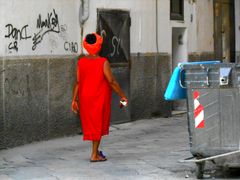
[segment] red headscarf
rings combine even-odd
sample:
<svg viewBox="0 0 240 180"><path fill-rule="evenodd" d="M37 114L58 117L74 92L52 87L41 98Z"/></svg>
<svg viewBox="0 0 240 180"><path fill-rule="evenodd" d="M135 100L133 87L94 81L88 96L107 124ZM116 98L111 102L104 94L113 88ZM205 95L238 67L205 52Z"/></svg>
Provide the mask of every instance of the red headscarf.
<svg viewBox="0 0 240 180"><path fill-rule="evenodd" d="M103 40L101 36L95 33L91 33L94 34L96 37L96 42L94 44L90 44L86 42L86 36L83 41L83 46L87 51L90 55L96 55L101 49L102 44Z"/></svg>

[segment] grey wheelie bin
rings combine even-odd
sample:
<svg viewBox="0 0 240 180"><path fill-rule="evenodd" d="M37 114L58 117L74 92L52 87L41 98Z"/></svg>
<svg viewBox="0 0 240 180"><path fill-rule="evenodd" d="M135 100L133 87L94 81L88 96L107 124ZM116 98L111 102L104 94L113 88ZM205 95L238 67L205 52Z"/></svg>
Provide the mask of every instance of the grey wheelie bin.
<svg viewBox="0 0 240 180"><path fill-rule="evenodd" d="M185 64L181 65L181 76L180 83L183 88L186 88L187 98L188 120L188 125L190 145L190 150L193 156L194 157L186 159L181 162L196 162L196 174L198 179L203 178L204 166L206 161L212 161L218 166L222 167L225 172L230 167L239 168L240 166L240 90L240 65L229 63L218 63L216 64Z"/></svg>

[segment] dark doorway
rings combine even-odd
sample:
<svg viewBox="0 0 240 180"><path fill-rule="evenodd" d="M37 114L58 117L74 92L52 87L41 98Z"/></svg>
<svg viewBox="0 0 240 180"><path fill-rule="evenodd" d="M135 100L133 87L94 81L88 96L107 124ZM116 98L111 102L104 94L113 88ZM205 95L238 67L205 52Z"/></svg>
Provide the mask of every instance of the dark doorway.
<svg viewBox="0 0 240 180"><path fill-rule="evenodd" d="M102 48L100 55L107 58L111 65L113 73L122 88L128 97L129 99L130 91L130 71L129 67L130 57L130 15L129 11L120 10L112 9L97 9L97 32L103 36L104 40ZM112 111L111 123L118 123L130 121L130 105L126 108L120 109L119 106L119 97L113 92Z"/></svg>
<svg viewBox="0 0 240 180"><path fill-rule="evenodd" d="M234 1L232 0L214 0L214 41L215 55L216 59L222 60L222 62L234 62L236 61L235 56L235 17L234 12L235 14Z"/></svg>

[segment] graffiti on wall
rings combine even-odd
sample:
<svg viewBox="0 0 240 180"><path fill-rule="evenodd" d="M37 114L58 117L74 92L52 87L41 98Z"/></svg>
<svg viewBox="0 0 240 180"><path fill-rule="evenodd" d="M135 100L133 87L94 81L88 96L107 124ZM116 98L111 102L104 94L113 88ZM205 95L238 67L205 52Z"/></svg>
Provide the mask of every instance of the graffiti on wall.
<svg viewBox="0 0 240 180"><path fill-rule="evenodd" d="M119 55L119 49L121 41L121 39L115 36L113 36L112 39L112 44L113 50L111 54L110 55L112 58L115 54Z"/></svg>
<svg viewBox="0 0 240 180"><path fill-rule="evenodd" d="M62 25L60 26L60 30L59 37L63 39L65 41L69 40L68 39L67 26L65 23L64 25Z"/></svg>
<svg viewBox="0 0 240 180"><path fill-rule="evenodd" d="M37 24L36 26L38 30L38 32L36 33L34 33L33 40L32 38L33 42L32 50L34 51L39 43L41 43L43 39L46 34L51 32L54 33L60 33L60 29L59 25L58 16L55 10L54 8L53 11L54 12L48 13L48 14L46 19L42 19L42 17L40 13L39 16L37 20Z"/></svg>
<svg viewBox="0 0 240 180"><path fill-rule="evenodd" d="M13 50L18 51L18 41L26 40L32 37L29 35L28 34L28 25L24 25L23 27L19 29L15 27L11 24L8 24L5 26L7 30L6 36L5 34L5 38L13 39L11 40L13 41L9 43L8 48L10 51L11 53L12 51Z"/></svg>
<svg viewBox="0 0 240 180"><path fill-rule="evenodd" d="M121 44L121 38L120 38L115 35L111 37L108 37L107 33L105 29L104 29L100 31L101 36L105 39L108 38L111 42L111 46L110 46L112 50L113 51L109 52L109 56L112 57L114 57L116 55L117 57L120 53L119 51Z"/></svg>
<svg viewBox="0 0 240 180"><path fill-rule="evenodd" d="M77 53L78 51L78 43L76 42L66 42L65 41L64 46L65 51L70 51L72 53Z"/></svg>
<svg viewBox="0 0 240 180"><path fill-rule="evenodd" d="M4 37L10 40L7 47L8 49L8 53L17 52L22 48L18 46L20 46L19 42L22 41L26 41L30 43L31 43L32 51L35 51L44 39L44 38L50 34L56 34L57 38L61 38L64 42L62 46L66 52L75 53L79 52L78 51L78 43L69 41L68 37L67 36L67 29L68 29L66 24L62 25L60 25L59 21L59 17L55 9L53 9L52 12L49 12L45 15L39 14L35 22L32 27L34 27L37 29L30 29L30 26L31 25L24 25L20 28L15 27L12 23L10 23L6 24L5 28L6 32ZM52 39L52 35L51 37L47 37L50 39L50 48L56 49L55 48L59 46L58 45L57 43L57 39ZM32 34L28 32L30 32L30 30L33 32Z"/></svg>

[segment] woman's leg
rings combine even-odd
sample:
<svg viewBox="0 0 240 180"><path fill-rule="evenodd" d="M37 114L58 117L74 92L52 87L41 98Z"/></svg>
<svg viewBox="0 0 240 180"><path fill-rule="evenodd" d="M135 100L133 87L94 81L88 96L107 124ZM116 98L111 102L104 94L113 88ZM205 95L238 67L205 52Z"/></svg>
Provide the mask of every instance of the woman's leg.
<svg viewBox="0 0 240 180"><path fill-rule="evenodd" d="M100 144L100 140L98 141L92 141L92 151L91 160L97 160L98 158L98 149Z"/></svg>
<svg viewBox="0 0 240 180"><path fill-rule="evenodd" d="M98 149L100 144L100 140L98 141L92 141L92 148L91 161L105 161L106 159L104 156L99 154L99 150Z"/></svg>

